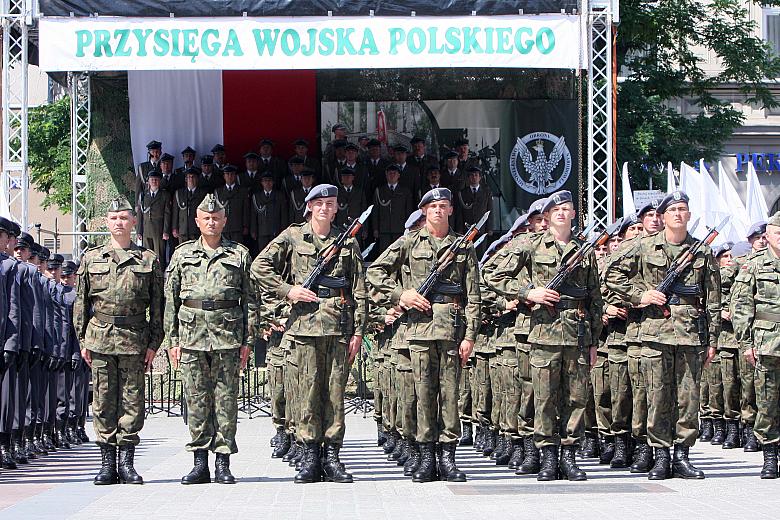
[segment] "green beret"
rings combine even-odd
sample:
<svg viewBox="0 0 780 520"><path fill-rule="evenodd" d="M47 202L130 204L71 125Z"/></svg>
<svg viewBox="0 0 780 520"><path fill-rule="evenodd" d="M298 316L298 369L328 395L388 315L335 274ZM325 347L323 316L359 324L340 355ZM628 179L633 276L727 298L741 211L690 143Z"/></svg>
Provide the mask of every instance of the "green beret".
<svg viewBox="0 0 780 520"><path fill-rule="evenodd" d="M780 210L773 215L771 216L767 222L767 225L776 226L780 226Z"/></svg>
<svg viewBox="0 0 780 520"><path fill-rule="evenodd" d="M220 211L224 211L224 207L217 197L213 194L208 194L197 208L200 212L201 211L208 213L215 213Z"/></svg>
<svg viewBox="0 0 780 520"><path fill-rule="evenodd" d="M133 212L134 210L127 199L123 197L119 197L112 200L109 205L107 212L114 212L129 211Z"/></svg>

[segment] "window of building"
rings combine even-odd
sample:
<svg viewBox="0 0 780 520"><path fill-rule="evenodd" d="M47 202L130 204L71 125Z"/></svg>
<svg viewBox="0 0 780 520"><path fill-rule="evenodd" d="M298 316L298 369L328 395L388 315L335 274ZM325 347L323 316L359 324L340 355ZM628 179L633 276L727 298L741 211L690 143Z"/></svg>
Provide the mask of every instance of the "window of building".
<svg viewBox="0 0 780 520"><path fill-rule="evenodd" d="M61 242L60 238L56 239L56 248L55 245L55 239L53 238L44 238L43 241L43 246L47 248L52 252L57 251L61 248Z"/></svg>
<svg viewBox="0 0 780 520"><path fill-rule="evenodd" d="M780 7L763 8L763 37L772 47L777 55L780 55Z"/></svg>

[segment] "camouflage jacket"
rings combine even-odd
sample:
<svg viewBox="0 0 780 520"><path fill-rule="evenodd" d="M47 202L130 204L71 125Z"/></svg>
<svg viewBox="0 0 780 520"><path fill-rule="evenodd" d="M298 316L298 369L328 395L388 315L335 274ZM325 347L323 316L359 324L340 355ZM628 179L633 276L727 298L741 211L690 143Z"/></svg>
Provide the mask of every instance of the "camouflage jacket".
<svg viewBox="0 0 780 520"><path fill-rule="evenodd" d="M163 340L162 315L163 289L163 276L157 257L153 252L133 244L127 249L114 249L108 244L88 249L85 253L76 275L76 297L73 310L74 324L78 340L82 348L105 354L142 354L147 348L156 350ZM115 316L117 320L126 320L132 323L111 323Z"/></svg>
<svg viewBox="0 0 780 520"><path fill-rule="evenodd" d="M210 258L201 238L185 242L177 247L166 270L167 276L165 291L165 330L171 347L177 346L191 350L208 351L233 349L254 344L254 332L257 327L257 307L254 289L251 284L249 271L250 257L247 248L241 244L222 238L220 245ZM218 300L235 301L237 305L227 308L209 310L186 305L186 300L214 301Z"/></svg>
<svg viewBox="0 0 780 520"><path fill-rule="evenodd" d="M639 334L642 314L642 310L625 301L607 286L607 274L613 267L615 263L620 261L624 255L632 256L637 254L640 237L636 237L624 241L620 244L617 250L610 255L606 263L604 272L602 276L602 292L605 304L628 309L627 320L610 320L610 331L607 342L610 347L621 347L625 345L641 343ZM631 279L636 275L636 265L630 274Z"/></svg>
<svg viewBox="0 0 780 520"><path fill-rule="evenodd" d="M596 257L591 253L565 282L571 289L562 292L581 293L575 298L562 293L560 308L551 313L546 307L535 305L531 312L528 342L533 344L579 346L578 329L580 321L580 309L585 315L584 345L596 345L602 330L601 314L603 310ZM560 265L575 251L579 244L574 239L561 248L551 233L552 232L519 235L501 251L507 250L494 270L485 271L485 281L499 293L509 298L525 301L529 290L527 281L529 271L532 287L544 287L555 275Z"/></svg>
<svg viewBox="0 0 780 520"><path fill-rule="evenodd" d="M367 319L367 302L362 257L357 241L349 238L336 259L331 262L325 274L332 278L345 278L346 284L342 295L321 297L319 302L298 302L292 305L287 327L287 332L294 336L344 335L345 330L354 330L355 335L363 335ZM309 222L301 224L293 224L276 237L253 262L251 269L253 282L264 294L269 293L269 298L285 298L293 286L301 285L314 267L320 252L332 244L343 230L339 227L332 227L328 236L323 240L314 237ZM343 308L346 312L347 323L341 324ZM285 268L289 263L289 276L284 276ZM315 241L321 241L320 247L315 246Z"/></svg>
<svg viewBox="0 0 780 520"><path fill-rule="evenodd" d="M768 248L750 255L740 269L731 288L731 303L730 308L735 336L741 349L755 347L759 355L780 356L780 261Z"/></svg>
<svg viewBox="0 0 780 520"><path fill-rule="evenodd" d="M733 265L720 268L721 284L721 295L722 309L727 312L730 308L731 293L735 279L745 259L736 260ZM733 349L738 348L738 345L734 333L733 325L731 320L722 319L721 328L721 332L718 339L718 349L729 348Z"/></svg>
<svg viewBox="0 0 780 520"><path fill-rule="evenodd" d="M516 347L526 351L529 347L526 341L530 330L531 307L525 302L521 301L516 310L514 327L513 331L514 335L523 338L522 341L516 343ZM496 266L504 263L511 252L516 246L528 237L522 234L515 237L501 248L492 256L488 259L482 267L483 272L494 270ZM519 273L521 280L521 286L526 287L530 282L530 272L527 267ZM497 298L497 307L504 311L507 301L512 301L505 297L501 296Z"/></svg>
<svg viewBox="0 0 780 520"><path fill-rule="evenodd" d="M481 313L480 309L481 301L478 266L474 248L470 246L458 252L454 261L444 272L439 282L460 286L461 295L454 297L458 301L447 303L432 303L432 312L424 313L414 309L408 310L406 340L430 340L459 341L463 338L474 342L480 325ZM398 305L402 292L409 289L418 289L429 273L434 263L459 236L451 231L441 241L437 250L427 227L398 238L367 270L367 280L374 296L383 300L386 305ZM464 327L453 327L455 312L464 314L459 317L465 319ZM400 271L401 277L399 283L397 275Z"/></svg>
<svg viewBox="0 0 780 520"><path fill-rule="evenodd" d="M699 296L679 296L679 304L669 305L670 317L664 317L663 308L655 305L642 308L640 331L640 341L683 346L702 347L701 332L708 346L716 346L721 324L720 278L719 269L708 246L699 251L693 261L677 280L677 284L698 287ZM612 291L628 306L638 306L645 290L653 289L663 280L673 259L663 231L639 239L635 244L611 262L606 274L607 288ZM688 234L681 247L693 245L697 240ZM700 317L704 318L703 330L699 331Z"/></svg>

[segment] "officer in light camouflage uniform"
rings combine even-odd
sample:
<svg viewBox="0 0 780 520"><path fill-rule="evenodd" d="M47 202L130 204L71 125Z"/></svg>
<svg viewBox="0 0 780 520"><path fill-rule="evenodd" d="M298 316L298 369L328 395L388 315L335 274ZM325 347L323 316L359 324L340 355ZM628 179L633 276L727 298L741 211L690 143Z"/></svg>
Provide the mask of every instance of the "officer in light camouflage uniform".
<svg viewBox="0 0 780 520"><path fill-rule="evenodd" d="M650 444L655 447L655 464L648 474L650 480L660 480L673 476L696 479L704 478L704 473L689 462L689 448L695 443L698 429L699 393L702 366L715 356L715 347L720 327L720 278L718 268L708 246L699 250L690 264L676 280L669 298L654 288L664 279L671 263L697 241L686 232L690 216L687 194L677 190L664 198L656 210L663 215L665 231L640 239L633 255L623 255L607 271L607 286L628 304L643 307L640 335L642 346L641 369L648 386L648 416L647 427ZM670 448L674 444L674 459L670 461ZM666 308L670 316L663 315Z"/></svg>
<svg viewBox="0 0 780 520"><path fill-rule="evenodd" d="M162 317L163 280L159 261L154 253L131 242L131 231L136 222L132 207L126 200L117 199L111 202L107 214L107 224L111 235L109 244L91 248L85 252L77 273L76 298L73 311L74 325L81 349L82 358L91 366L94 391L92 409L97 443L101 450L102 466L94 481L95 485L112 484L119 482L139 484L144 482L134 469L134 453L144 421L144 368L149 369L163 338ZM117 475L117 445L119 449L119 470Z"/></svg>
<svg viewBox="0 0 780 520"><path fill-rule="evenodd" d="M449 217L452 212L452 194L447 188L433 189L424 195L419 205L426 217L426 226L397 240L368 268L367 277L374 297L394 306L399 305L406 310L407 328L403 341L409 345L417 402L417 425L416 440L420 446L421 462L413 477L414 482L428 482L435 478L437 470L441 479L449 481L465 481L465 475L456 467L454 458L456 446L461 434L457 399L459 371L473 350L480 319L480 297L477 261L472 245L457 252L454 262L443 272L438 285L425 298L416 291L428 275L433 264L458 237L449 228ZM439 452L439 464L437 469L435 453Z"/></svg>
<svg viewBox="0 0 780 520"><path fill-rule="evenodd" d="M586 480L586 474L575 463L575 449L583 433L589 363L595 361L596 344L601 331L602 302L595 256L587 256L558 292L546 289L545 285L580 244L571 234L571 222L575 216L571 192L561 191L548 197L542 212L550 225L548 231L518 238L496 269L485 274L485 281L499 293L511 298L540 304L532 309L529 341L531 345L530 359L535 404L534 435L536 446L542 450L541 465L537 478L542 481L558 479L558 470L570 481ZM563 447L559 463L558 445ZM529 270L531 285L527 284Z"/></svg>
<svg viewBox="0 0 780 520"><path fill-rule="evenodd" d="M208 194L197 208L196 222L201 234L200 238L179 244L167 269L165 316L165 325L171 357L176 365L181 364L188 410L188 423L191 439L186 448L194 453L194 468L180 480L185 485L211 482L208 458L208 450L216 452L215 479L218 483L232 484L236 481L229 468L229 455L236 453L237 401L240 369L245 368L257 325L254 321L257 306L249 275L250 259L247 247L221 236L227 220L224 208L215 194Z"/></svg>
<svg viewBox="0 0 780 520"><path fill-rule="evenodd" d="M252 264L253 281L264 292L293 302L286 334L294 344L299 368L300 411L296 434L305 447L301 468L295 479L296 483L318 482L323 475L328 481L352 483L352 477L340 462L339 453L344 437L344 394L349 365L360 349L367 316L367 304L361 252L355 239L350 237L327 268L326 273L318 277L311 290L300 285L312 271L319 255L334 242L342 230L330 226L338 210L337 187L324 183L311 189L306 198L307 222L290 226L270 243ZM289 263L291 284L282 277L284 266ZM321 463L321 452L324 447L324 457Z"/></svg>
<svg viewBox="0 0 780 520"><path fill-rule="evenodd" d="M780 266L780 212L773 215L766 224L765 235L768 247L754 253L742 264L732 287L730 311L734 332L742 353L749 364L755 367L756 373L757 414L754 428L754 432L763 449L764 464L760 475L762 479L778 479L778 443L780 439L780 362Z"/></svg>

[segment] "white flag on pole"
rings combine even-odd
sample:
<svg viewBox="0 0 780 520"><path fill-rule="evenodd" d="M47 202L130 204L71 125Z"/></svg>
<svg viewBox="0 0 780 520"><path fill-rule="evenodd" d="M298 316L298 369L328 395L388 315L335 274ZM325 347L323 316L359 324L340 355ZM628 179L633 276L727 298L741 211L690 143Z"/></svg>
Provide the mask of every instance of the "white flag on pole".
<svg viewBox="0 0 780 520"><path fill-rule="evenodd" d="M750 224L745 206L731 181L729 180L721 162L718 162L718 185L720 194L730 212L732 218L729 224L733 227L738 236L734 242L743 241Z"/></svg>
<svg viewBox="0 0 780 520"><path fill-rule="evenodd" d="M623 164L621 181L622 185L622 216L627 216L636 212L632 189L631 190L627 163Z"/></svg>
<svg viewBox="0 0 780 520"><path fill-rule="evenodd" d="M748 162L746 202L745 206L749 220L749 225L761 221L767 221L769 217L767 204L760 185L754 166L752 162Z"/></svg>
<svg viewBox="0 0 780 520"><path fill-rule="evenodd" d="M677 188L674 175L673 167L671 162L668 162L667 167L667 182L666 193L670 193L676 190Z"/></svg>

